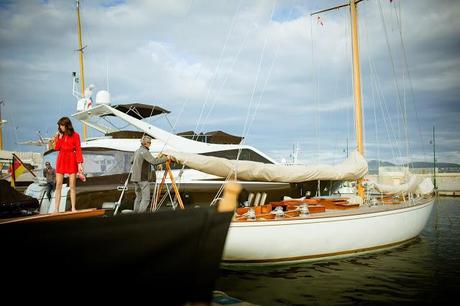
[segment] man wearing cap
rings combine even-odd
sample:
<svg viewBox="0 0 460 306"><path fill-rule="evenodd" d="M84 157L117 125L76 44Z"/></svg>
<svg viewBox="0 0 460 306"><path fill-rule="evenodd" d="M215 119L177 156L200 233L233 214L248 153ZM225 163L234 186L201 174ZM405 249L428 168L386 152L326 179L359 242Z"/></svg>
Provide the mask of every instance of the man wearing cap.
<svg viewBox="0 0 460 306"><path fill-rule="evenodd" d="M145 212L150 202L150 182L156 181L156 177L155 170L151 171L151 165L155 166L164 163L167 159L166 157L158 158L154 158L149 149L151 145L151 139L148 135L141 138L141 146L134 154L131 181L134 182L136 198L134 204L134 212L139 213Z"/></svg>
<svg viewBox="0 0 460 306"><path fill-rule="evenodd" d="M50 163L50 162L47 161L45 164L45 168L43 170L43 175L46 179L47 185L47 196L49 200L50 202L51 200L51 194L55 187L56 174L55 169L53 169Z"/></svg>

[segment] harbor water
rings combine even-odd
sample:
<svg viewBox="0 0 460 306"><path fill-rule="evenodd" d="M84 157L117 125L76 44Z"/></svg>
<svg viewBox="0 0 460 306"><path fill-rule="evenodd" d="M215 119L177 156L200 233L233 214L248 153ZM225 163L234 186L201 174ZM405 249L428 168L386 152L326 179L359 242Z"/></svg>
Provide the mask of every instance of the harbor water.
<svg viewBox="0 0 460 306"><path fill-rule="evenodd" d="M454 297L460 293L460 197L438 197L428 223L418 238L398 247L372 253L338 259L287 265L244 267L222 266L216 288L236 298L258 305L348 305L352 304L367 305L414 304L412 305L428 304L439 305L456 304ZM273 240L273 248L279 242ZM309 233L317 235L322 233Z"/></svg>

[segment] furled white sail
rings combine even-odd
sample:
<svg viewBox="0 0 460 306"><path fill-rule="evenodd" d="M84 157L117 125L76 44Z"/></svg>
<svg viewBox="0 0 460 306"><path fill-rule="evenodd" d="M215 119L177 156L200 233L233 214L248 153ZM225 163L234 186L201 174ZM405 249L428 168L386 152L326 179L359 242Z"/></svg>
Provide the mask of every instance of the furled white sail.
<svg viewBox="0 0 460 306"><path fill-rule="evenodd" d="M389 194L414 193L421 194L428 194L432 192L434 187L431 181L431 179L427 178L424 179L418 176L414 175L410 175L408 179L407 183L402 184L398 185L391 185L385 184L373 183L374 188L380 193Z"/></svg>
<svg viewBox="0 0 460 306"><path fill-rule="evenodd" d="M164 154L172 157L179 163L196 170L221 177L234 176L241 180L256 181L298 183L307 181L320 180L355 180L364 176L368 170L368 166L366 160L358 152L354 152L343 162L335 166L325 165L314 165L310 166L304 165L291 165L271 164L249 161L228 160L228 159L181 152L165 151Z"/></svg>

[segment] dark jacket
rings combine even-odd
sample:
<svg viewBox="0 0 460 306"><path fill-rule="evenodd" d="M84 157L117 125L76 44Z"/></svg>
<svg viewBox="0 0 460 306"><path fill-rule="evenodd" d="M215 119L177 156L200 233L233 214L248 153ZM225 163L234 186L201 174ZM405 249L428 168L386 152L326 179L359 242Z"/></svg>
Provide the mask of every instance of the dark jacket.
<svg viewBox="0 0 460 306"><path fill-rule="evenodd" d="M158 165L163 163L167 160L165 157L161 158L154 158L150 152L145 146L141 145L139 149L135 151L133 158L133 163L131 181L135 182L146 181L156 181L155 170L151 171L151 165Z"/></svg>
<svg viewBox="0 0 460 306"><path fill-rule="evenodd" d="M51 166L50 168L45 167L43 170L43 174L46 179L47 182L55 182L56 178L55 168L54 170Z"/></svg>

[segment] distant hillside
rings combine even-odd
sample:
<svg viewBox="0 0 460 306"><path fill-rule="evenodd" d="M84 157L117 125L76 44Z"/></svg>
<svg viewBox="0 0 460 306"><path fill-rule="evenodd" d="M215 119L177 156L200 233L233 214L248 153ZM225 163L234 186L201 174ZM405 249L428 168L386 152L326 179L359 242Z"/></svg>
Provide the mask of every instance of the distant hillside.
<svg viewBox="0 0 460 306"><path fill-rule="evenodd" d="M439 172L460 172L460 164L452 163L438 162L440 163L436 163L436 167L438 168ZM381 161L379 164L379 160L372 160L368 162L369 172L372 173L377 173L378 171L379 166L383 167L392 166L399 166L399 165L389 162ZM433 163L431 162L414 162L410 164L411 169L412 168L433 168Z"/></svg>
<svg viewBox="0 0 460 306"><path fill-rule="evenodd" d="M394 164L389 162L374 160L372 160L368 162L368 168L370 173L376 173L378 172L378 168L382 166L397 166Z"/></svg>
<svg viewBox="0 0 460 306"><path fill-rule="evenodd" d="M431 168L433 167L433 163L431 162L413 162L412 164L411 162L411 167L416 168ZM460 168L460 164L452 163L448 163L438 162L440 163L436 163L436 167L439 168Z"/></svg>

